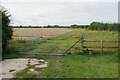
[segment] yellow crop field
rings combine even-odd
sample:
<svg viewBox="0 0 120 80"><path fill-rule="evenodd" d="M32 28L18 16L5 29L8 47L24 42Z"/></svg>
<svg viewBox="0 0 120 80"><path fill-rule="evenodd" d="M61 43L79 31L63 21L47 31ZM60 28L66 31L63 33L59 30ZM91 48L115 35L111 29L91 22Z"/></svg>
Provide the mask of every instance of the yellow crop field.
<svg viewBox="0 0 120 80"><path fill-rule="evenodd" d="M14 33L12 34L14 35L18 35L31 36L43 36L56 35L65 34L73 30L62 28L13 28Z"/></svg>
<svg viewBox="0 0 120 80"><path fill-rule="evenodd" d="M72 30L64 28L13 28L13 35L17 35L28 36L56 36L68 33L72 31ZM32 37L30 38L31 37L27 38L29 37L23 37L19 39L25 39L30 40L28 39L32 40L30 39L37 39ZM12 38L15 39L15 38L16 37Z"/></svg>

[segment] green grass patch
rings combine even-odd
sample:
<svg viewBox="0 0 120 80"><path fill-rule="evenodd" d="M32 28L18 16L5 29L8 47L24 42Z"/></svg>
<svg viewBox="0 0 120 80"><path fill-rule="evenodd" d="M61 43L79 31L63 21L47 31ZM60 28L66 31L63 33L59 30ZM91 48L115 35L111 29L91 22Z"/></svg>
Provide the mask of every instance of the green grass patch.
<svg viewBox="0 0 120 80"><path fill-rule="evenodd" d="M17 71L15 70L17 69L13 69L9 70L9 72Z"/></svg>
<svg viewBox="0 0 120 80"><path fill-rule="evenodd" d="M27 73L29 69L28 67L26 68L25 69L21 71L16 74L17 76L18 77L23 75Z"/></svg>
<svg viewBox="0 0 120 80"><path fill-rule="evenodd" d="M54 56L50 58L49 57L50 61L47 68L46 69L42 71L42 75L48 78L117 78L118 76L118 55L116 54L94 54L92 55L85 54L81 55L70 55L58 57Z"/></svg>
<svg viewBox="0 0 120 80"><path fill-rule="evenodd" d="M26 73L22 76L25 78L32 78L36 76L35 74Z"/></svg>
<svg viewBox="0 0 120 80"><path fill-rule="evenodd" d="M36 71L40 71L44 68L35 67L34 68Z"/></svg>
<svg viewBox="0 0 120 80"><path fill-rule="evenodd" d="M2 60L7 59L20 58L24 57L26 54L22 54L14 53L12 54L3 54L2 56Z"/></svg>
<svg viewBox="0 0 120 80"><path fill-rule="evenodd" d="M44 61L37 61L40 63L44 63Z"/></svg>
<svg viewBox="0 0 120 80"><path fill-rule="evenodd" d="M27 67L21 71L16 74L17 78L22 77L24 79L22 80L26 80L27 77L28 79L31 78L35 77L37 75L30 73L28 73L28 71L30 68L34 68L34 65L27 64L28 67Z"/></svg>
<svg viewBox="0 0 120 80"><path fill-rule="evenodd" d="M45 55L38 54L38 55L31 57L27 57L30 58L35 58L40 59L47 60L49 57Z"/></svg>

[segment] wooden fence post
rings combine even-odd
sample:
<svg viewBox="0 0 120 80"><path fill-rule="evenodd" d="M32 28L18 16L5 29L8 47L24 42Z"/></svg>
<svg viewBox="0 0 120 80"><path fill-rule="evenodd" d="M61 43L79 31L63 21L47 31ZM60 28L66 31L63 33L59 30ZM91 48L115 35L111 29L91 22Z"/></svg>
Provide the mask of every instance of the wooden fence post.
<svg viewBox="0 0 120 80"><path fill-rule="evenodd" d="M83 48L84 50L84 40L83 33L81 33L81 53L83 54L84 53Z"/></svg>
<svg viewBox="0 0 120 80"><path fill-rule="evenodd" d="M40 37L41 41L41 52L42 50L42 39L43 37L42 36Z"/></svg>
<svg viewBox="0 0 120 80"><path fill-rule="evenodd" d="M103 52L103 41L101 39L100 43L101 41L101 55Z"/></svg>
<svg viewBox="0 0 120 80"><path fill-rule="evenodd" d="M19 40L19 35L18 37L18 42Z"/></svg>

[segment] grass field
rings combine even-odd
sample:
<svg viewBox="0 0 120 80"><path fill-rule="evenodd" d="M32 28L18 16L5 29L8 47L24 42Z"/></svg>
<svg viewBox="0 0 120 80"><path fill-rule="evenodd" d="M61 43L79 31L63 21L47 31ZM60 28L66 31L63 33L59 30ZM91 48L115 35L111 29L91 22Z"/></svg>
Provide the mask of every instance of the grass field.
<svg viewBox="0 0 120 80"><path fill-rule="evenodd" d="M47 51L53 53L64 53L65 51L64 49L66 49L66 50L76 42L74 41L78 41L80 39L78 38L59 38L62 37L80 37L82 32L84 35L84 39L87 40L113 40L118 41L118 32L108 31L93 31L85 29L76 29L68 28L70 29L58 28L38 28L40 29L34 28L14 28L14 35L35 36L58 36L58 38L42 38L42 39L43 40L49 40L49 41L39 41L41 40L40 38L34 38L32 37L31 39L28 37L22 38L24 37L19 38L19 42L18 40L19 43L20 39L22 44L22 40L27 40L25 39L29 40L34 39L40 40L38 41L34 41L30 43L32 44L26 45L26 46L21 49L23 50L32 50L29 52L41 53L43 51ZM87 42L83 44L85 45L83 46L99 46L101 45L100 42L93 42L95 43L91 42ZM80 52L80 46L81 44L79 43L73 48L74 49L69 52L72 53L76 53L76 54ZM103 46L106 47L118 47L118 43L109 43L111 42L105 43L104 41ZM114 51L118 51L118 49L106 48L108 49L104 49L104 51L108 51L110 52ZM96 50L98 52L100 52L100 49L94 48L96 49L92 49L94 53L94 50L96 54ZM34 44L44 44L42 45L32 45ZM71 42L63 42L65 41L73 41ZM22 46L21 44L17 45L18 46ZM62 42L56 42L58 41L64 41ZM63 49L64 50L60 50L62 47ZM64 45L69 45L67 46L62 46ZM46 49L48 48L53 48L51 49ZM45 49L40 49L40 48L44 48ZM15 44L12 46L16 46ZM49 44L51 45L46 45ZM23 42L24 44L24 41Z"/></svg>
<svg viewBox="0 0 120 80"><path fill-rule="evenodd" d="M40 74L42 77L43 78L47 78L45 77L50 78L117 78L118 76L118 59L117 54L104 54L100 55L102 54L92 55L85 54L83 55L75 55L59 56L46 56L38 55L33 58L39 58L37 59L41 58L46 59L49 63L47 68L41 70L42 73ZM38 78L40 78L40 76L35 76Z"/></svg>
<svg viewBox="0 0 120 80"><path fill-rule="evenodd" d="M40 78L117 78L118 76L118 50L116 49L104 49L104 51L116 51L112 53L114 54L110 54L107 52L108 54L93 54L89 55L87 52L81 55L75 55L79 53L80 53L80 43L79 43L72 49L76 49L73 51L72 50L69 52L73 53L72 55L62 56L49 56L37 55L33 57L28 57L31 58L35 58L42 59L40 58L47 60L49 63L47 68L39 70L42 72L38 75L40 76L35 76L33 77ZM93 31L85 29L75 29L69 28L71 29L65 29L69 31L62 34L56 34L53 36L68 37L80 37L81 33L85 34L84 35L84 39L87 40L118 40L118 32L102 31ZM62 50L58 48L60 47L53 45L32 45L35 44L54 44L52 43L59 45L72 45L75 43L73 42L52 42L54 43L43 41L35 41L31 42L31 44L26 45L20 50L29 50L25 52L37 53L41 53L41 51L48 51L52 53L59 53L60 50L62 54L66 50ZM61 38L57 37L59 38L45 38L42 40L59 41L76 41L79 39L77 38ZM24 57L24 55L22 53L21 56L17 54L13 55L15 54L9 55L11 54L8 54L3 57L4 59L11 58L15 58ZM100 46L100 43L96 42L97 43L92 43L84 43L85 46ZM104 46L118 46L118 43L103 43ZM10 42L14 44L11 44L11 46L13 46L20 47L24 45L22 44L15 44L16 43L14 42ZM71 46L61 46L61 48L67 49ZM16 42L17 43L23 43L20 41L21 40L17 41ZM22 76L26 78L26 75L22 74L21 76ZM27 74L27 78L31 78L32 75L29 77ZM99 51L101 49L94 49ZM48 34L48 35L52 36L54 35ZM44 48L46 48L45 49L41 49L41 47ZM11 47L10 50L14 49ZM53 48L51 49L46 49L47 48ZM19 50L21 49L17 48L19 52ZM26 42L27 43L31 41ZM57 29L59 29L58 27ZM32 33L34 33L33 31ZM58 33L57 31L56 33ZM21 33L20 35L22 35ZM40 40L39 38L38 40ZM12 53L14 53L13 51ZM57 48L59 49L56 49Z"/></svg>
<svg viewBox="0 0 120 80"><path fill-rule="evenodd" d="M37 55L32 57L28 57L28 58L32 58L43 59L50 63L48 63L48 67L46 68L42 68L37 71L40 71L40 75L39 73L38 76L32 75L31 74L29 75L25 70L27 69L21 70L25 72L19 72L18 71L17 75L18 77L18 72L23 78L34 78L32 77L37 78L117 78L118 76L118 61L119 63L118 57L118 53L112 54L96 54L90 55L86 53L82 55L75 55L59 56L53 56ZM12 55L12 58L18 58L21 56L19 55L14 54L10 55L11 54L7 55L3 58L10 58ZM25 55L20 55L23 56ZM26 74L28 75L23 75ZM14 55L16 56L13 56Z"/></svg>

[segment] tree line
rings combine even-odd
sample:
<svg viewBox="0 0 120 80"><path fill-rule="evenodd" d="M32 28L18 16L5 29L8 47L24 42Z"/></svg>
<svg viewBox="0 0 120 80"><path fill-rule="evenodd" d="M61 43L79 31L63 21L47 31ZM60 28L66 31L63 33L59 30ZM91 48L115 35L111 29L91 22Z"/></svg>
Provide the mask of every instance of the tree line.
<svg viewBox="0 0 120 80"><path fill-rule="evenodd" d="M120 24L116 23L105 23L97 22L93 22L89 25L82 26L76 25L71 25L72 28L86 28L91 30L104 31L118 31L119 30L120 32Z"/></svg>
<svg viewBox="0 0 120 80"><path fill-rule="evenodd" d="M88 25L88 29L93 30L103 30L112 31L116 31L120 30L119 28L120 24L116 23L103 23L97 22L92 22L90 25L89 27Z"/></svg>
<svg viewBox="0 0 120 80"><path fill-rule="evenodd" d="M104 31L102 30L107 31L118 31L119 30L120 32L120 27L119 29L120 24L116 23L105 23L97 22L93 22L89 25L76 25L76 24L68 26L63 26L55 25L41 26L12 26L15 28L84 28L92 30L95 30Z"/></svg>

